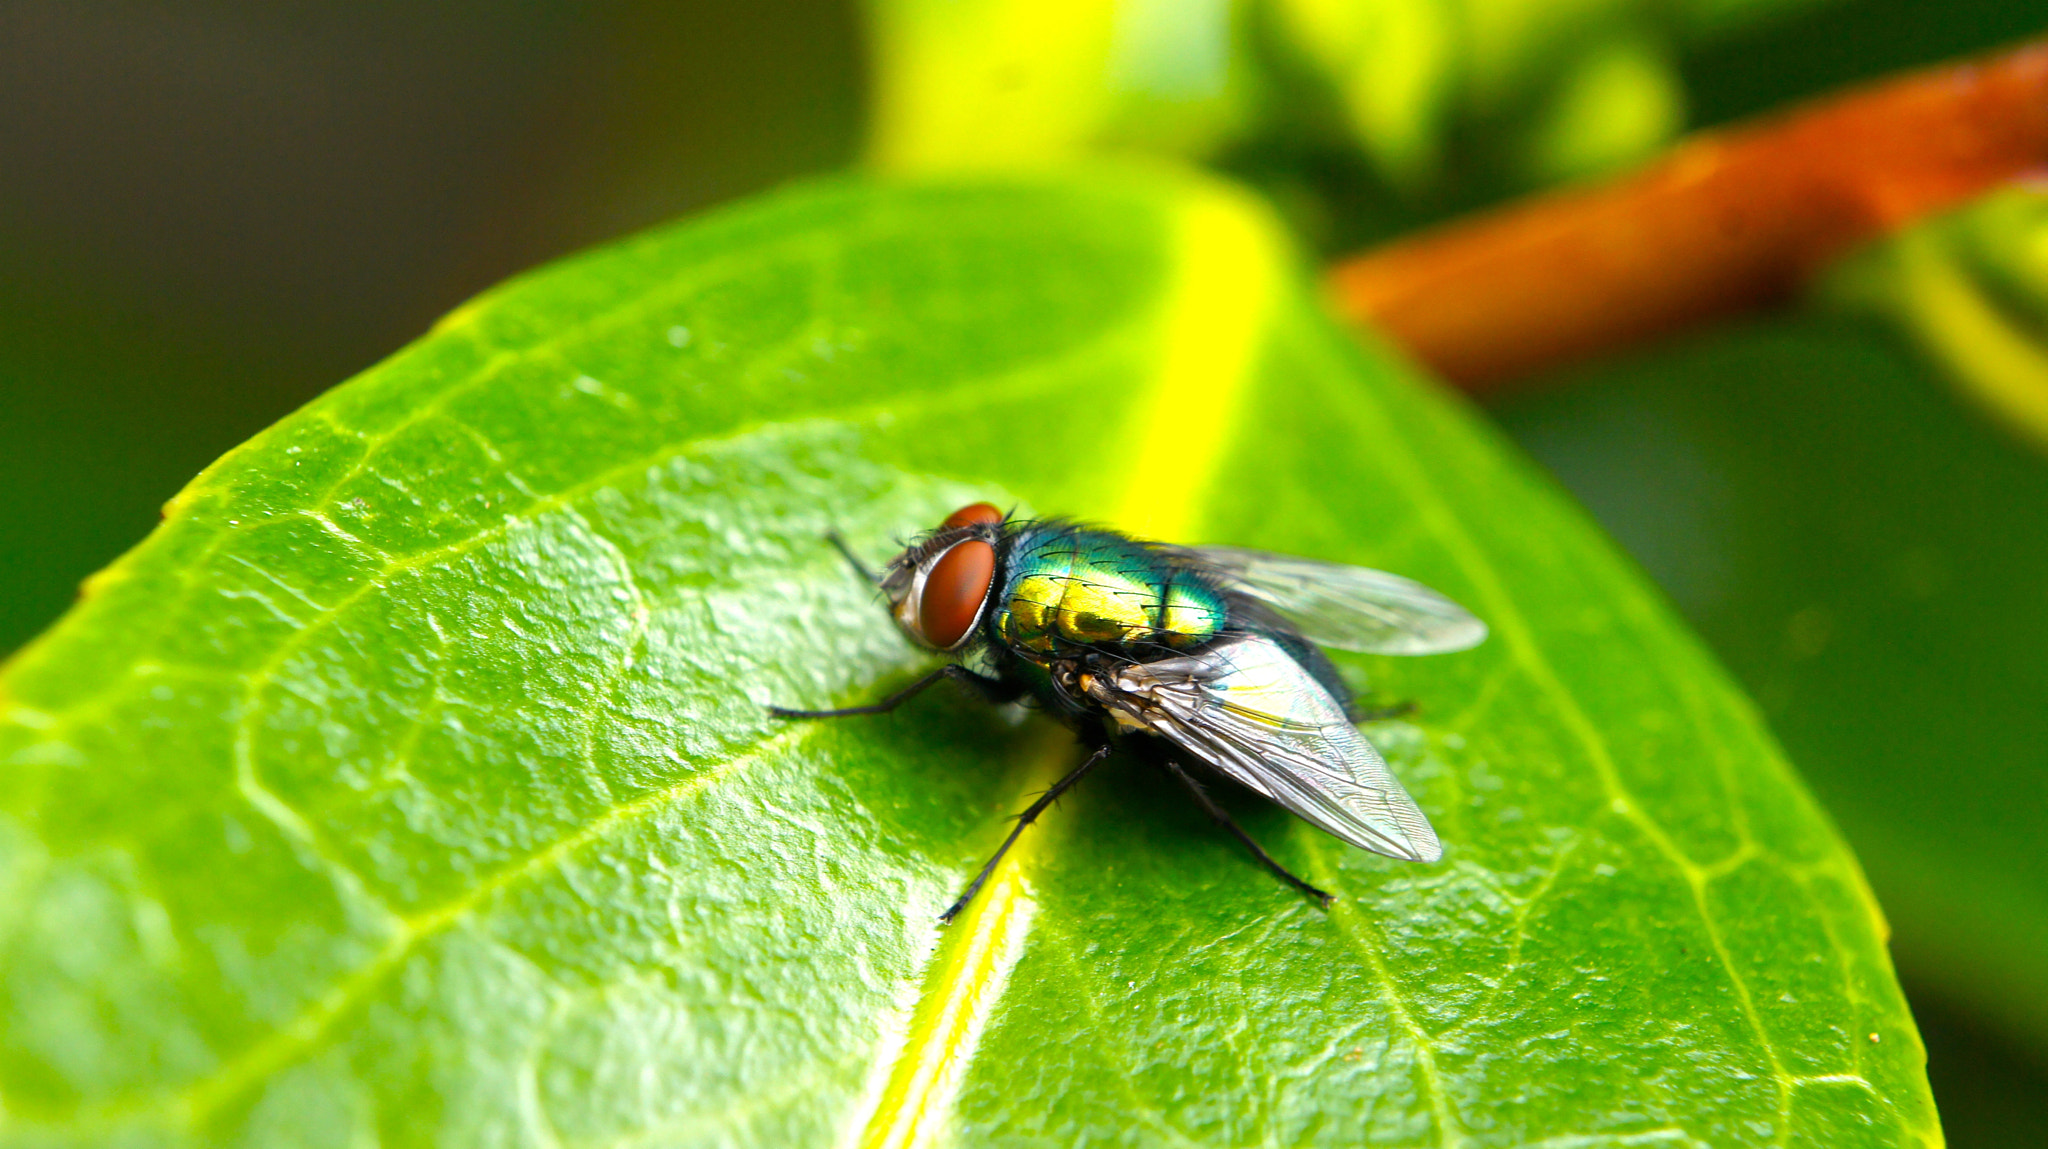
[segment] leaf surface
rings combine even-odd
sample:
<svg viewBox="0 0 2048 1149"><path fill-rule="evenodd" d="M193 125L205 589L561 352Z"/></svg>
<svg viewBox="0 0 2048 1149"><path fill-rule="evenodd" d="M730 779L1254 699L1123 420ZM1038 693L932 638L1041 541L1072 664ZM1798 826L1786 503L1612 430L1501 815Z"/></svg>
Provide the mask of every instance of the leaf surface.
<svg viewBox="0 0 2048 1149"><path fill-rule="evenodd" d="M1960 376L1991 361L1920 355L1942 311L1929 308L1900 333L1817 314L1743 326L1591 370L1502 408L1503 423L1601 516L1748 686L1855 847L1897 930L1893 945L1910 978L2036 1051L2048 1050L2048 995L2037 974L2048 961L2048 859L2040 850L2037 812L2048 799L2048 668L2039 656L2048 639L2039 588L2048 577L2048 475L2036 431ZM1953 290L1952 268L1935 265L1919 288L1973 325L1996 312ZM2026 386L2025 359L1995 361L1985 379ZM1989 339L1967 345L1991 353L2007 345Z"/></svg>
<svg viewBox="0 0 2048 1149"><path fill-rule="evenodd" d="M7 670L0 730L0 903L6 943L0 1082L9 1139L22 1144L762 1144L1895 1145L1939 1142L1920 1055L1861 875L1738 693L1584 519L1464 411L1350 341L1315 308L1267 218L1229 189L1160 174L1098 173L1025 182L816 187L641 238L518 280L455 313L430 336L230 454L175 501L161 530L91 585L86 601ZM869 556L976 499L1097 518L1173 541L1234 543L1398 570L1468 603L1495 631L1478 651L1415 661L1344 655L1343 668L1420 712L1368 729L1447 841L1444 863L1417 867L1362 853L1250 799L1230 799L1251 832L1340 903L1324 914L1276 883L1162 781L1118 760L1033 829L968 914L942 933L933 921L1000 838L1004 820L1076 759L1063 731L942 692L872 721L780 725L763 708L870 700L925 667L822 537L836 527Z"/></svg>

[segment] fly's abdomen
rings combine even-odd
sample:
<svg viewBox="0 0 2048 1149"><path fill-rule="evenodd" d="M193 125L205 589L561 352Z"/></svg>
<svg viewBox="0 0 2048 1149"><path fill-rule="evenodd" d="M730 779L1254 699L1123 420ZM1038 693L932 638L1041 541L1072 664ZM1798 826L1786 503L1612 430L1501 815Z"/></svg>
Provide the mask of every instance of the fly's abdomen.
<svg viewBox="0 0 2048 1149"><path fill-rule="evenodd" d="M997 631L1010 646L1029 653L1050 654L1063 645L1101 647L1160 645L1186 650L1215 636L1225 624L1222 596L1206 584L1165 564L1154 551L1108 532L1061 530L1021 534L1013 551L1005 602L996 619Z"/></svg>

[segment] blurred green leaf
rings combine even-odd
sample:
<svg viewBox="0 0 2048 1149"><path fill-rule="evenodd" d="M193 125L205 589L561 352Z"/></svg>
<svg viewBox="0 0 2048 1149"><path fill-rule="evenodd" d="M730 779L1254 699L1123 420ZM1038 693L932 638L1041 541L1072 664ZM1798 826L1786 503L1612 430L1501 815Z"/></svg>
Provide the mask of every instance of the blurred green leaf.
<svg viewBox="0 0 2048 1149"><path fill-rule="evenodd" d="M1883 316L1898 326L1932 360L1940 376L2017 433L2048 449L2048 189L2023 186L1996 192L1958 210L1919 224L1840 262L1817 289L1821 298L1837 307Z"/></svg>
<svg viewBox="0 0 2048 1149"><path fill-rule="evenodd" d="M120 555L158 521L162 502L221 452L261 428L266 419L255 407L289 410L290 381L304 364L289 364L253 339L239 344L196 336L190 328L72 299L77 287L46 273L31 292L0 277L0 494L0 659L46 628L75 600L80 578Z"/></svg>
<svg viewBox="0 0 2048 1149"><path fill-rule="evenodd" d="M2048 577L2048 466L2022 443L1990 425L1883 329L1837 317L1805 317L1736 329L1554 381L1562 384L1499 410L1507 429L1554 470L1651 572L1753 692L1807 778L1852 840L1896 930L1894 946L1908 972L2039 1051L2048 1052L2048 996L2037 975L2048 961L2048 860L2039 847L2038 812L2048 801L2048 616L2039 602Z"/></svg>
<svg viewBox="0 0 2048 1149"><path fill-rule="evenodd" d="M2048 442L2048 195L2017 186L1915 227L1841 261L1819 285L1824 314L1726 332L1568 377L1501 410L1506 426L1553 468L1645 564L1750 687L1860 854L1898 931L1894 946L1915 979L2041 1056L2048 1055L2048 996L2036 976L2048 959L2048 863L2038 848L2034 812L2048 798L2047 619L2038 590L2048 579L2048 467L2037 452Z"/></svg>
<svg viewBox="0 0 2048 1149"><path fill-rule="evenodd" d="M1106 146L1181 155L1206 155L1237 131L1245 115L1252 76L1246 56L1242 5L1229 0L1068 0L1056 3L1022 3L1015 0L870 0L870 156L893 170L1023 167L1067 160Z"/></svg>
<svg viewBox="0 0 2048 1149"><path fill-rule="evenodd" d="M1645 157L1683 127L1684 99L1669 52L1677 30L1666 26L1666 10L1638 3L1562 5L1521 0L1480 4L1427 0L1273 0L1279 66L1306 64L1312 80L1334 97L1350 142L1366 154L1384 179L1411 192L1440 181L1453 138L1491 159L1515 187L1588 175Z"/></svg>
<svg viewBox="0 0 2048 1149"><path fill-rule="evenodd" d="M1103 150L1134 150L1215 161L1282 189L1363 182L1372 190L1334 185L1320 191L1345 205L1318 222L1322 229L1352 233L1375 225L1363 215L1400 215L1419 203L1470 202L1533 186L1605 172L1646 157L1684 127L1686 98L1675 60L1678 49L1816 5L1816 0L1708 0L1685 4L1598 0L1561 5L1541 0L1224 0L1043 4L1006 0L869 0L873 99L870 156L891 171L1032 166Z"/></svg>
<svg viewBox="0 0 2048 1149"><path fill-rule="evenodd" d="M7 948L0 1053L6 1136L19 1144L990 1143L1936 1145L1920 1055L1862 878L1738 693L1581 517L1470 417L1322 319L1265 217L1230 189L1157 175L1097 173L1083 180L803 190L522 278L455 313L434 334L223 458L2 680L0 864ZM1099 517L1165 537L1261 545L1405 571L1462 598L1495 626L1489 645L1457 657L1345 661L1421 714L1371 730L1449 843L1443 865L1412 867L1345 847L1270 807L1240 803L1253 832L1341 901L1326 915L1281 887L1155 779L1125 768L1094 780L1035 830L969 914L941 933L933 919L1005 831L1002 819L1074 759L1069 737L945 696L869 722L777 725L763 705L869 699L923 666L821 537L836 525L869 555L975 497Z"/></svg>

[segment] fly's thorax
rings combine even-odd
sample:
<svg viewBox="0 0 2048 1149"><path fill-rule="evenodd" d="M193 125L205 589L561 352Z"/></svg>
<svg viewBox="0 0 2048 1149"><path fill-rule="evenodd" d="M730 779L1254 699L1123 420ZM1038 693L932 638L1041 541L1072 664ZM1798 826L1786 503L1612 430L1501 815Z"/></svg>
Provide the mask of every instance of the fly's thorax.
<svg viewBox="0 0 2048 1149"><path fill-rule="evenodd" d="M1163 646L1185 650L1209 640L1223 629L1228 615L1222 594L1196 573L1173 564L1160 552L1113 533L1065 527L1033 527L1011 538L1001 599L994 621L995 633L1005 643L1028 655L1047 656L1064 646L1103 647Z"/></svg>
<svg viewBox="0 0 2048 1149"><path fill-rule="evenodd" d="M1228 619L1224 597L1217 588L1184 571L1178 572L1164 595L1158 638L1163 644L1178 650L1190 649L1210 640L1222 631Z"/></svg>
<svg viewBox="0 0 2048 1149"><path fill-rule="evenodd" d="M1010 538L1003 580L1002 601L998 606L994 624L997 637L1009 646L1030 654L1048 654L1052 651L1057 615L1075 554L1065 542L1068 532L1028 527Z"/></svg>

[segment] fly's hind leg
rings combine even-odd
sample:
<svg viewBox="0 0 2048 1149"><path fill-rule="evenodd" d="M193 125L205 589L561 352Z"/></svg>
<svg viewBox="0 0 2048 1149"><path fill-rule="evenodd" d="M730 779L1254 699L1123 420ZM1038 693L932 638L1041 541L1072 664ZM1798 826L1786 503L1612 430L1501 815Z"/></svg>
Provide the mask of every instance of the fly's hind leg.
<svg viewBox="0 0 2048 1149"><path fill-rule="evenodd" d="M1228 830L1246 846L1260 863L1298 890L1315 899L1327 910L1334 899L1331 895L1296 876L1275 860L1253 839L1245 832L1184 767L1170 756L1162 756L1160 760L1170 772L1184 784L1214 821Z"/></svg>

